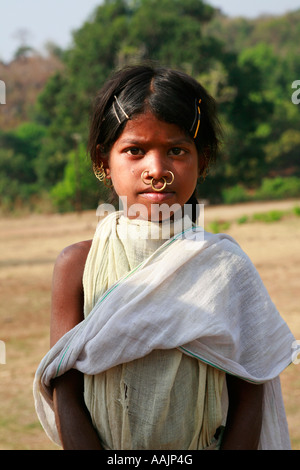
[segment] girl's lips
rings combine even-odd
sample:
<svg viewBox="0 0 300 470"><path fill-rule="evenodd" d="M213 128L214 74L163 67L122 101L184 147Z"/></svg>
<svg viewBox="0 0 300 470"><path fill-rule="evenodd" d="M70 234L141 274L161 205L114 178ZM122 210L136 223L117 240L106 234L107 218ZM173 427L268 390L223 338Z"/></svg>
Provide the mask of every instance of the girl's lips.
<svg viewBox="0 0 300 470"><path fill-rule="evenodd" d="M155 192L148 191L140 193L140 196L152 202L162 202L171 199L174 195L174 193L172 192Z"/></svg>

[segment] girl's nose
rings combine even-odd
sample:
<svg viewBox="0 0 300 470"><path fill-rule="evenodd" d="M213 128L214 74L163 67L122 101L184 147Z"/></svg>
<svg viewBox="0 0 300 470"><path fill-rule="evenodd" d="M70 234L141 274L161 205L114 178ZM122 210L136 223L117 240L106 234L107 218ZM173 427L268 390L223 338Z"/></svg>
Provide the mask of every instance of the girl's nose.
<svg viewBox="0 0 300 470"><path fill-rule="evenodd" d="M154 155L146 162L145 163L147 167L148 168L144 168L148 171L147 175L149 178L153 178L156 180L158 180L168 175L168 168L166 168L166 164L165 159L161 156L159 152Z"/></svg>

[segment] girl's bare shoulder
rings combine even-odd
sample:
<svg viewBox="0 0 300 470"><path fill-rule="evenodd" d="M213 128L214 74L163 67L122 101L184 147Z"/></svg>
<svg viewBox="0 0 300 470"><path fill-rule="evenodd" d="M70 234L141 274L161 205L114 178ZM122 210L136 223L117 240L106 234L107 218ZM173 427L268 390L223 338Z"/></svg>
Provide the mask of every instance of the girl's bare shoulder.
<svg viewBox="0 0 300 470"><path fill-rule="evenodd" d="M57 258L54 268L52 283L51 327L50 331L51 343L53 346L58 340L62 336L76 325L83 320L84 316L83 312L84 298L82 279L86 260L90 249L92 240L88 240L71 245L63 249Z"/></svg>
<svg viewBox="0 0 300 470"><path fill-rule="evenodd" d="M73 278L78 276L81 278L82 276L87 257L91 246L92 240L87 240L72 244L63 249L59 254L56 260L54 270L54 274L58 271L67 275L69 275Z"/></svg>
<svg viewBox="0 0 300 470"><path fill-rule="evenodd" d="M59 262L68 263L76 260L79 261L83 259L86 260L86 258L89 252L92 242L92 240L84 240L86 241L81 241L68 246L63 249L59 254L57 258L57 262Z"/></svg>

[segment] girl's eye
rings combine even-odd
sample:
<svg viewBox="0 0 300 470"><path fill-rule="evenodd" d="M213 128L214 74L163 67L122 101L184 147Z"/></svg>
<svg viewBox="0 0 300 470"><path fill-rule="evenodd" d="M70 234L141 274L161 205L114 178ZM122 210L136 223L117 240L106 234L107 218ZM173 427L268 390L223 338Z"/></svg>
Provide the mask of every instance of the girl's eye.
<svg viewBox="0 0 300 470"><path fill-rule="evenodd" d="M175 147L170 150L170 152L171 154L177 156L182 156L187 152L183 149L178 147Z"/></svg>
<svg viewBox="0 0 300 470"><path fill-rule="evenodd" d="M126 153L130 154L128 155L136 156L143 155L143 151L139 148L135 147L131 147L133 148L126 149Z"/></svg>

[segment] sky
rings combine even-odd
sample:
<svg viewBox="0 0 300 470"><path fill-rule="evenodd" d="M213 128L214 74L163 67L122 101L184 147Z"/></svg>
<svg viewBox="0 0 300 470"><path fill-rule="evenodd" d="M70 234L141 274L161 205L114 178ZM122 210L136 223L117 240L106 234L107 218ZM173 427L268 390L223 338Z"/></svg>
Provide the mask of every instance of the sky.
<svg viewBox="0 0 300 470"><path fill-rule="evenodd" d="M97 6L101 4L101 0L0 0L0 61L9 62L13 57L14 53L23 41L42 53L44 49L44 45L49 41L53 42L64 49L72 44L72 31L80 28ZM223 13L229 16L242 16L250 18L254 18L262 14L268 14L277 15L300 8L300 0L253 0L245 2L240 0L206 0L213 6L221 9Z"/></svg>

